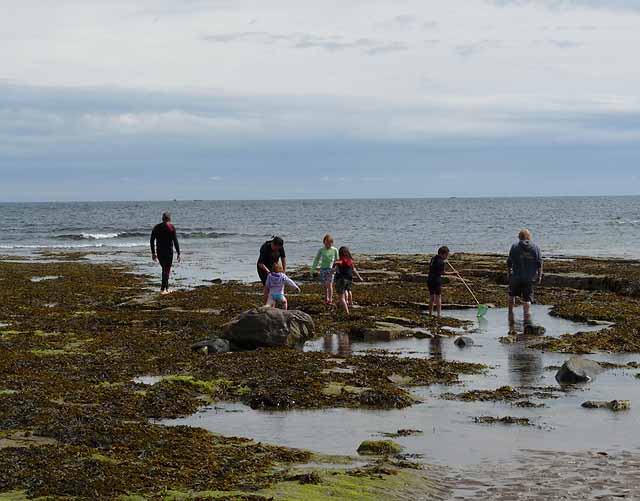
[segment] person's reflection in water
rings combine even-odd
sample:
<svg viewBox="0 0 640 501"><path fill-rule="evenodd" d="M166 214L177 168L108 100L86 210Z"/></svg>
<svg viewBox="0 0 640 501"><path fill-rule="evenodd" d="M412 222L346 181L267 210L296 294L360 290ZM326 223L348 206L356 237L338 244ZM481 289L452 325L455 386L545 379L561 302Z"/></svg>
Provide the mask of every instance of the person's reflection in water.
<svg viewBox="0 0 640 501"><path fill-rule="evenodd" d="M538 350L527 348L527 342L530 338L524 334L525 323L520 320L516 320L513 314L510 314L508 318L509 322L509 335L513 335L517 337L517 342L509 347L508 361L509 371L513 386L534 386L540 384L540 377L544 374L544 369L541 352Z"/></svg>
<svg viewBox="0 0 640 501"><path fill-rule="evenodd" d="M436 333L434 337L430 339L429 352L431 357L436 359L443 360L443 350L442 337Z"/></svg>
<svg viewBox="0 0 640 501"><path fill-rule="evenodd" d="M324 335L323 340L323 351L327 353L335 353L333 345L334 343L334 339L335 335L330 333L328 333Z"/></svg>
<svg viewBox="0 0 640 501"><path fill-rule="evenodd" d="M343 356L347 356L352 354L351 341L349 335L344 333L339 333L341 334L337 334L338 340L338 348L337 353Z"/></svg>

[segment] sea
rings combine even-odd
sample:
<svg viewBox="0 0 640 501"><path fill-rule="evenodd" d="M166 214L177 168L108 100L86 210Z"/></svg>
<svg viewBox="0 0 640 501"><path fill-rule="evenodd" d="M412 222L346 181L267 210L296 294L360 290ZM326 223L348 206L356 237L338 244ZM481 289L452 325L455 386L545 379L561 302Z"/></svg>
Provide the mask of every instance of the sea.
<svg viewBox="0 0 640 501"><path fill-rule="evenodd" d="M140 272L157 274L158 268L150 260L149 237L152 227L159 222L164 211L171 211L184 257L182 263L174 267L174 282L180 286L197 286L215 279L257 281L255 266L260 245L275 234L284 238L288 262L292 266L310 263L327 232L333 234L337 246L347 245L355 254L410 253L432 253L445 244L454 252L479 252L506 253L522 227L528 227L546 257L590 256L640 259L640 196L601 197L384 199L245 201L179 201L8 203L0 204L0 254L5 259L20 257L45 258L47 252L82 251L91 262L127 262Z"/></svg>

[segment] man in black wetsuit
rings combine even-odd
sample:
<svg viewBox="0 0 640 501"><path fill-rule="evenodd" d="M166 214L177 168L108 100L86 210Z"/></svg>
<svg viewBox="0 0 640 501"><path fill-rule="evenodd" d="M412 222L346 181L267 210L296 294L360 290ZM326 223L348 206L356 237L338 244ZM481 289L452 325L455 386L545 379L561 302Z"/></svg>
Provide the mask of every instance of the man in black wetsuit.
<svg viewBox="0 0 640 501"><path fill-rule="evenodd" d="M171 222L171 213L165 212L162 216L162 222L154 227L151 234L150 243L153 262L159 262L162 268L162 277L161 294L169 294L169 281L170 273L173 261L173 251L174 245L177 255L177 259L180 263L180 249L175 228Z"/></svg>
<svg viewBox="0 0 640 501"><path fill-rule="evenodd" d="M257 264L257 268L258 274L263 285L264 285L269 274L272 270L273 265L280 260L283 268L283 272L286 273L286 257L283 239L275 235L271 240L266 242L261 246L259 258Z"/></svg>

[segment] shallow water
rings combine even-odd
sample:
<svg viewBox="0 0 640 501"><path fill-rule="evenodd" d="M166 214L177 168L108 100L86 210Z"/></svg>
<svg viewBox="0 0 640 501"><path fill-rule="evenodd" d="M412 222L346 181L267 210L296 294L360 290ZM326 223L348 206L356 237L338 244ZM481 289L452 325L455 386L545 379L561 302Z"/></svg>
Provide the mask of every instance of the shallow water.
<svg viewBox="0 0 640 501"><path fill-rule="evenodd" d="M507 315L505 309L493 309L478 323L474 311L450 311L447 315L474 321L474 325L468 329L476 342L473 346L461 349L453 344L454 337L420 340L412 338L383 343L350 342L346 336L321 339L307 344L304 349L330 351L337 354L356 353L373 348L382 348L413 357L441 356L445 359L484 363L492 367L485 375L464 376L461 385L414 388L413 393L424 402L402 410L375 410L339 409L275 412L254 410L238 403L218 404L188 418L169 421L165 424L188 424L226 435L244 436L271 443L308 449L327 454L354 454L361 441L403 428L424 430L424 434L396 439L408 453L424 455L425 461L450 465L471 464L510 460L522 449L570 451L598 450L615 451L634 449L640 446L640 416L634 405L640 404L640 381L633 376L638 370L615 369L606 371L592 382L565 393L558 392L558 399L529 400L546 404L545 408L522 409L503 402L458 402L438 398L442 392L459 392L476 389L495 389L501 386L559 386L555 380L555 370L545 368L551 365L560 366L570 355L542 352L525 348L526 339L511 345L503 345L497 340L508 333ZM603 328L576 323L548 315L549 307L533 306L534 322L543 325L551 336ZM610 400L614 399L632 400L632 410L623 412L583 409L580 404L587 400ZM530 418L535 427L474 424L473 418L479 416L503 417L507 415ZM598 354L588 358L619 363L640 360L640 356ZM515 328L522 330L521 321Z"/></svg>

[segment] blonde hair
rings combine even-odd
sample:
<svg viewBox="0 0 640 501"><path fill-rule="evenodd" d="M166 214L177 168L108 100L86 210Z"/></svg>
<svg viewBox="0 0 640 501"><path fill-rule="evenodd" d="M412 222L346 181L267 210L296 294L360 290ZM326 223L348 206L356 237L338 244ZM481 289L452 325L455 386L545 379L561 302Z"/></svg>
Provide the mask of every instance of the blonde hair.
<svg viewBox="0 0 640 501"><path fill-rule="evenodd" d="M279 262L278 262L274 264L272 272L279 273L283 272L283 267L281 263Z"/></svg>
<svg viewBox="0 0 640 501"><path fill-rule="evenodd" d="M326 234L323 238L323 243L325 243L330 242L332 245L334 242L334 240L331 234Z"/></svg>
<svg viewBox="0 0 640 501"><path fill-rule="evenodd" d="M529 229L523 228L525 229L520 230L518 237L519 237L519 240L531 240L532 238L532 234Z"/></svg>

